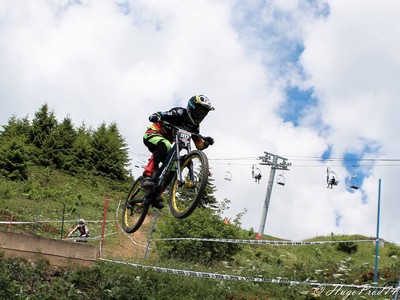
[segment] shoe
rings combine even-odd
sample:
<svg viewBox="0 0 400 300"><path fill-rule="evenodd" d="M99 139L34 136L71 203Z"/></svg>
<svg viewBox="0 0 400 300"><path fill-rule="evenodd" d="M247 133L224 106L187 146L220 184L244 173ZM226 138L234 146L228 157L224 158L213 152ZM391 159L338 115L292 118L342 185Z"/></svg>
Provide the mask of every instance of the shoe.
<svg viewBox="0 0 400 300"><path fill-rule="evenodd" d="M147 188L151 188L154 187L155 183L151 177L144 177L144 178L141 184L141 187Z"/></svg>
<svg viewBox="0 0 400 300"><path fill-rule="evenodd" d="M165 207L164 203L161 198L159 198L155 201L156 202L152 204L152 206L158 209L161 209Z"/></svg>

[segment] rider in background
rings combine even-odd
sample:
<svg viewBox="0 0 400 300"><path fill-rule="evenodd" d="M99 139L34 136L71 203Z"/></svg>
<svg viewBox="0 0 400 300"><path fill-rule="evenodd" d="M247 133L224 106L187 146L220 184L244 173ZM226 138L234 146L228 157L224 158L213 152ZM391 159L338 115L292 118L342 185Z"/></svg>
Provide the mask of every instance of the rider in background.
<svg viewBox="0 0 400 300"><path fill-rule="evenodd" d="M69 232L68 236L70 237L76 232L78 232L80 238L86 238L90 236L89 229L84 219L80 219L77 225Z"/></svg>
<svg viewBox="0 0 400 300"><path fill-rule="evenodd" d="M167 156L168 152L171 148L171 144L173 141L173 137L171 129L164 127L160 121L165 121L190 132L199 134L199 125L210 111L214 110L209 99L203 95L195 95L189 99L187 108L180 107L176 107L164 112L156 112L149 117L149 121L153 123L152 125L148 127L142 140L152 154L146 167L143 173L144 178L141 186L150 188L154 186L155 182L155 175L160 163L164 161ZM201 138L193 136L193 141L197 149L202 150L213 144L215 140L211 137L207 137ZM157 203L153 204L154 207L161 208L165 206L160 198Z"/></svg>

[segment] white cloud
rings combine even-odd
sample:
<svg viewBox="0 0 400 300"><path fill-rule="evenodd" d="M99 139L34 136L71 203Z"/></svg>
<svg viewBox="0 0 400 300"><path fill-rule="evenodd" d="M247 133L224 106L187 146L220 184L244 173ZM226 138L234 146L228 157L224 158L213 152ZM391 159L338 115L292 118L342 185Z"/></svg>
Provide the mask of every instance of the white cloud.
<svg viewBox="0 0 400 300"><path fill-rule="evenodd" d="M391 240L397 240L398 214L395 196L398 191L395 180L398 174L397 167L374 167L361 189L351 194L344 186L344 178L349 175L343 166L334 166L314 160L302 163L298 157L319 157L332 144L333 156L338 157L349 151L364 151L369 142L374 141L380 152L367 155L394 158L398 156L398 128L396 121L399 110L396 98L398 94L399 43L396 11L400 5L393 1L380 2L378 7L375 1L273 1L267 2L239 1L143 1L54 1L17 2L9 0L0 3L0 97L2 104L0 123L4 125L12 114L22 117L29 114L30 118L45 100L61 119L69 114L77 126L83 121L96 127L103 121L117 123L127 141L132 153L148 153L142 141L148 115L157 110L166 110L176 105L185 105L188 98L197 92L208 95L216 108L202 125L202 132L217 139L215 145L206 151L212 165L219 198L229 198L233 202L228 213L232 217L246 208L248 212L243 219L244 226L258 230L268 181L269 167L259 165L264 177L259 185L251 177L251 165L260 163L256 159L239 161L215 159L238 157L258 157L267 151L290 158L293 165L285 174L286 186L274 185L264 233L292 239L301 239L331 233L361 233L371 236L375 235L377 180L382 177L384 190L382 202L382 237ZM285 100L285 88L288 83L314 89L319 104L311 109L299 128L283 122L276 111ZM326 189L325 175L327 166L332 166L341 178L341 184L333 189ZM299 46L305 48L298 62L293 52ZM231 182L224 181L223 176L230 167L233 177ZM337 214L342 216L340 226L336 226ZM133 155L134 162L141 159ZM369 201L363 205L363 197Z"/></svg>

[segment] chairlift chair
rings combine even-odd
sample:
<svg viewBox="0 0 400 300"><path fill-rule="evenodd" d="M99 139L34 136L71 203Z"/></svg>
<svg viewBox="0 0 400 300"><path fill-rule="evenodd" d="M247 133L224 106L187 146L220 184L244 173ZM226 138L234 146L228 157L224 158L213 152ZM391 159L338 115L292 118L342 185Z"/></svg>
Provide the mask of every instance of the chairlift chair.
<svg viewBox="0 0 400 300"><path fill-rule="evenodd" d="M253 165L252 168L252 178L256 179L255 180L255 182L259 183L262 177L261 170Z"/></svg>
<svg viewBox="0 0 400 300"><path fill-rule="evenodd" d="M284 178L283 174L279 174L277 178L276 184L277 183L279 185L280 185L284 186L285 184L285 176Z"/></svg>
<svg viewBox="0 0 400 300"><path fill-rule="evenodd" d="M226 171L225 176L224 174L224 179L228 181L231 181L232 179L232 175L230 171Z"/></svg>
<svg viewBox="0 0 400 300"><path fill-rule="evenodd" d="M231 181L232 179L232 174L230 170L231 170L230 163L229 165L229 170L227 170L224 176L224 179L228 181Z"/></svg>
<svg viewBox="0 0 400 300"><path fill-rule="evenodd" d="M359 188L358 179L357 181L356 175L352 175L354 176L349 177L348 182L348 186L353 189L358 190Z"/></svg>
<svg viewBox="0 0 400 300"><path fill-rule="evenodd" d="M327 168L327 188L329 188L329 186L332 190L333 185L338 185L339 181L339 179L335 172L334 172L329 168Z"/></svg>
<svg viewBox="0 0 400 300"><path fill-rule="evenodd" d="M141 160L138 160L134 166L137 168L140 168L141 166Z"/></svg>
<svg viewBox="0 0 400 300"><path fill-rule="evenodd" d="M141 168L145 169L147 165L146 161L145 159L141 157L141 158L137 160L136 164L134 166L137 168Z"/></svg>
<svg viewBox="0 0 400 300"><path fill-rule="evenodd" d="M358 180L356 176L357 176L354 172L355 167L353 164L353 174L355 175L353 175L347 179L347 185L351 188L357 190L359 189L359 185Z"/></svg>

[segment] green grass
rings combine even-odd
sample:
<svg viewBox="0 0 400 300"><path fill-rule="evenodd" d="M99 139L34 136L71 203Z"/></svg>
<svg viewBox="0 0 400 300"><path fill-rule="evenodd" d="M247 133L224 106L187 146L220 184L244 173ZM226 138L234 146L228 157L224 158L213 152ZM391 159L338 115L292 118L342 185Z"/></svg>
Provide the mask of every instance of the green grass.
<svg viewBox="0 0 400 300"><path fill-rule="evenodd" d="M116 211L119 201L125 200L126 192L129 188L130 182L122 183L116 182L99 177L89 176L81 178L73 177L62 172L45 168L34 167L30 169L29 178L27 182L12 182L0 179L0 221L9 221L12 215L12 221L16 222L20 221L29 222L41 221L37 226L29 225L13 225L13 231L23 231L49 237L54 237L55 232L60 233L62 218L67 221L81 218L100 221L103 219L105 200L108 199L108 203L107 220L114 220ZM102 223L91 223L90 228L94 234L98 234ZM64 228L68 228L73 224L66 222ZM43 221L55 221L47 223L44 227Z"/></svg>

